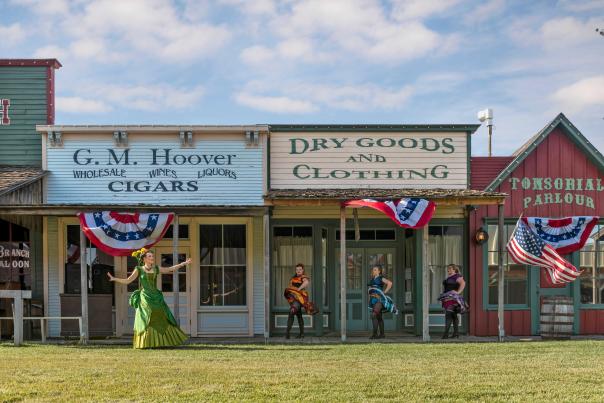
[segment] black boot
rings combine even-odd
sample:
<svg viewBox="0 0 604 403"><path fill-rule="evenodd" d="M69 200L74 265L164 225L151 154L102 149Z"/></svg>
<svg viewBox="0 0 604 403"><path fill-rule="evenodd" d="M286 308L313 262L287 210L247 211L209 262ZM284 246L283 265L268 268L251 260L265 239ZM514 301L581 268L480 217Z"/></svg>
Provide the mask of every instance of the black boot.
<svg viewBox="0 0 604 403"><path fill-rule="evenodd" d="M378 320L375 314L372 314L372 328L373 326L372 335L368 338L371 339L377 339L378 337L378 329L379 325Z"/></svg>
<svg viewBox="0 0 604 403"><path fill-rule="evenodd" d="M304 338L304 323L303 318L301 314L300 313L297 317L299 328L299 336L298 334L297 338L300 339Z"/></svg>
<svg viewBox="0 0 604 403"><path fill-rule="evenodd" d="M291 314L288 316L287 327L285 338L288 339L290 338L290 332L293 325L293 321L294 319L292 314Z"/></svg>
<svg viewBox="0 0 604 403"><path fill-rule="evenodd" d="M459 318L456 312L454 312L453 314L452 312L453 318L453 333L452 338L459 338L458 327L459 329Z"/></svg>
<svg viewBox="0 0 604 403"><path fill-rule="evenodd" d="M449 337L449 330L451 326L452 321L451 316L449 311L446 311L445 314L445 329L443 334L442 339L448 339Z"/></svg>

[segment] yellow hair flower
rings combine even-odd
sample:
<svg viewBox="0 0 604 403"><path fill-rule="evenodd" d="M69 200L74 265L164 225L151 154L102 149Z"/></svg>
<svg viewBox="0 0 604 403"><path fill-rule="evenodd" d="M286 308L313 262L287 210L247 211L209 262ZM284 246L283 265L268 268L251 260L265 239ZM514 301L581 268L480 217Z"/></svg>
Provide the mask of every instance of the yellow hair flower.
<svg viewBox="0 0 604 403"><path fill-rule="evenodd" d="M148 250L144 247L140 249L133 252L132 252L131 256L137 259L137 260L141 260L142 258Z"/></svg>

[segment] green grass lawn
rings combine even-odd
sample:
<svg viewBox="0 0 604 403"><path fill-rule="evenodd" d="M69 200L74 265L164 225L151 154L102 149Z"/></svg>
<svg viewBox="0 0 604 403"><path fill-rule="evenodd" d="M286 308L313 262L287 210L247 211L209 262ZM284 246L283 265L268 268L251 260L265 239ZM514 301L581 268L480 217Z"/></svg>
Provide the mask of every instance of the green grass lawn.
<svg viewBox="0 0 604 403"><path fill-rule="evenodd" d="M126 347L33 345L18 348L8 344L0 345L0 401L35 400L150 400L154 401L195 400L230 401L236 400L379 401L385 400L408 401L444 400L513 401L604 401L604 341L570 341L569 342L491 343L312 345L193 345L176 349L141 351Z"/></svg>

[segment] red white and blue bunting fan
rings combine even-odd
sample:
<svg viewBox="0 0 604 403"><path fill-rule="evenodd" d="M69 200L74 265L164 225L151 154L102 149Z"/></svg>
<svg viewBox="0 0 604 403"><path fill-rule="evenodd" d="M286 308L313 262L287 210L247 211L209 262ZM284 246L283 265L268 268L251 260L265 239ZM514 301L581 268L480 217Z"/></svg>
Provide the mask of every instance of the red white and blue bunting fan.
<svg viewBox="0 0 604 403"><path fill-rule="evenodd" d="M392 201L379 201L371 199L364 199L347 201L342 204L347 207L368 207L382 212L398 225L405 228L420 228L426 225L433 216L436 206L434 202L419 198L401 198L403 199Z"/></svg>
<svg viewBox="0 0 604 403"><path fill-rule="evenodd" d="M147 213L143 214L133 213L122 213L107 211L99 211L88 213L78 213L79 218L83 232L94 245L106 253L113 256L129 256L133 251L143 248L149 248L162 239L174 217L174 213Z"/></svg>
<svg viewBox="0 0 604 403"><path fill-rule="evenodd" d="M559 254L568 254L581 249L587 241L595 225L598 223L599 217L595 216L574 216L572 217L559 218L523 217L522 219L537 236L549 245L553 247Z"/></svg>

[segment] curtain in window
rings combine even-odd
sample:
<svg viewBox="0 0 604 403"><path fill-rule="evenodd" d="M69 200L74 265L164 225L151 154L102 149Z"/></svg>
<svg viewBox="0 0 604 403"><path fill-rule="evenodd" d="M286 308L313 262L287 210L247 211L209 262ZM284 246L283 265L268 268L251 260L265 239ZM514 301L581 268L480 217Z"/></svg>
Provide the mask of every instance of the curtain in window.
<svg viewBox="0 0 604 403"><path fill-rule="evenodd" d="M273 241L272 270L273 284L273 302L274 306L288 306L287 302L283 296L283 291L289 284L291 278L295 272L295 266L298 262L304 264L306 273L310 276L312 270L313 252L312 237L274 236Z"/></svg>

